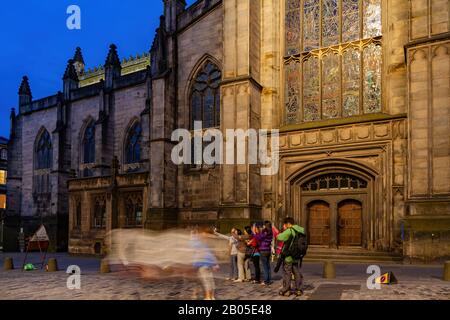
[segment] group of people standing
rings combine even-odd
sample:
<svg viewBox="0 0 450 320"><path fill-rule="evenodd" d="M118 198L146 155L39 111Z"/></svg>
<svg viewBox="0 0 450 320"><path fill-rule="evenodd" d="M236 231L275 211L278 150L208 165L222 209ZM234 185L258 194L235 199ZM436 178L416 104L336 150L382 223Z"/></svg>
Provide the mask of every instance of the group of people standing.
<svg viewBox="0 0 450 320"><path fill-rule="evenodd" d="M230 273L227 279L236 282L250 282L267 286L272 285L272 269L271 264L276 258L283 259L282 263L283 277L283 287L279 294L285 296L293 293L297 295L302 295L301 287L303 278L300 272L299 262L289 256L283 255L284 244L293 241L296 232L304 233L304 229L294 224L294 220L288 217L284 222L282 231L281 232L268 221L265 221L263 225L246 226L243 231L236 228L232 228L230 236L224 235L214 231L218 237L228 240L230 249ZM292 290L291 281L294 277L295 285ZM261 265L263 270L263 277L261 280Z"/></svg>

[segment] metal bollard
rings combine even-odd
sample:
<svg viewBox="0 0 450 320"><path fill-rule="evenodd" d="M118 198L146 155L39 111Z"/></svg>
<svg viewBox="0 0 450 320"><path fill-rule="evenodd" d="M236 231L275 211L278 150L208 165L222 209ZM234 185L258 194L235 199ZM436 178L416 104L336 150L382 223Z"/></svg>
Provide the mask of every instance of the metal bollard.
<svg viewBox="0 0 450 320"><path fill-rule="evenodd" d="M6 259L5 257L4 264L4 270L13 270L14 268L13 259L9 257L7 257Z"/></svg>
<svg viewBox="0 0 450 320"><path fill-rule="evenodd" d="M58 270L57 260L54 258L50 258L48 261L47 267L47 271L50 272L57 272Z"/></svg>
<svg viewBox="0 0 450 320"><path fill-rule="evenodd" d="M104 274L109 273L110 273L110 270L108 261L105 259L104 258L101 262L100 269L100 273Z"/></svg>
<svg viewBox="0 0 450 320"><path fill-rule="evenodd" d="M323 274L323 278L328 279L335 279L336 277L336 270L334 262L330 261L325 261L324 265Z"/></svg>
<svg viewBox="0 0 450 320"><path fill-rule="evenodd" d="M445 281L450 281L450 261L446 261L448 262L445 262L444 266L444 270L443 279Z"/></svg>

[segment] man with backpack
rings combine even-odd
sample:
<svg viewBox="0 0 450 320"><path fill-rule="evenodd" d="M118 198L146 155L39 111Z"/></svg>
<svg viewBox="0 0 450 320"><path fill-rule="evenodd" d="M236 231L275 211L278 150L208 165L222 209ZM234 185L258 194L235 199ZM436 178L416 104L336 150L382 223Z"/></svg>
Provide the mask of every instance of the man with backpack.
<svg viewBox="0 0 450 320"><path fill-rule="evenodd" d="M303 276L300 271L301 265L303 258L306 254L307 248L307 242L304 228L297 225L295 225L294 219L289 217L284 220L284 224L283 226L285 231L278 235L276 240L284 242L284 244L280 258L282 259L283 277L283 287L279 293L282 296L289 296L291 293L291 286L292 274L294 277L295 286L294 291L297 296L304 295L301 289L303 281Z"/></svg>

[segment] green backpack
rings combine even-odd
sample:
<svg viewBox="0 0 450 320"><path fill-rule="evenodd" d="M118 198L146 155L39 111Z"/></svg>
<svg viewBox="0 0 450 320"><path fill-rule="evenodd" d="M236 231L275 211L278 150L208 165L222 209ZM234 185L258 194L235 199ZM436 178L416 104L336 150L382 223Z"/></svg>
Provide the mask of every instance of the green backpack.
<svg viewBox="0 0 450 320"><path fill-rule="evenodd" d="M24 268L25 271L32 271L36 269L33 264L29 263L25 265Z"/></svg>

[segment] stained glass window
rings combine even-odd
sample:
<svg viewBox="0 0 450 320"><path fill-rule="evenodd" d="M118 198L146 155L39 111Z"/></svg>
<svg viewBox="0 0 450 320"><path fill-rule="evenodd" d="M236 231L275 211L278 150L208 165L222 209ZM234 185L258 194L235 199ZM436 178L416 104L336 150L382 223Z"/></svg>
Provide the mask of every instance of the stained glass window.
<svg viewBox="0 0 450 320"><path fill-rule="evenodd" d="M356 49L349 49L344 52L342 57L343 61L342 66L343 73L342 77L343 85L343 116L352 116L360 114L359 109L360 103L359 99L360 95L360 70L361 56L360 52Z"/></svg>
<svg viewBox="0 0 450 320"><path fill-rule="evenodd" d="M322 5L322 46L324 47L334 45L339 43L339 23L338 0L323 0Z"/></svg>
<svg viewBox="0 0 450 320"><path fill-rule="evenodd" d="M128 137L127 137L125 149L126 153L125 155L126 159L125 160L126 164L131 164L140 162L141 158L141 147L142 129L139 123L137 121L131 128L128 133Z"/></svg>
<svg viewBox="0 0 450 320"><path fill-rule="evenodd" d="M335 118L339 116L340 104L340 59L338 55L333 53L330 53L322 59L322 113L324 118Z"/></svg>
<svg viewBox="0 0 450 320"><path fill-rule="evenodd" d="M364 0L364 38L376 37L381 35L381 0Z"/></svg>
<svg viewBox="0 0 450 320"><path fill-rule="evenodd" d="M299 120L298 117L298 113L300 109L300 64L292 60L285 68L286 86L287 84L285 102L286 100L286 112L288 119L288 123L295 123Z"/></svg>
<svg viewBox="0 0 450 320"><path fill-rule="evenodd" d="M372 44L364 49L364 93L363 97L364 101L364 113L373 113L381 111L381 70L382 54L381 45Z"/></svg>
<svg viewBox="0 0 450 320"><path fill-rule="evenodd" d="M309 51L315 49L319 47L320 37L320 4L319 0L304 0L304 4L303 33L303 51Z"/></svg>
<svg viewBox="0 0 450 320"><path fill-rule="evenodd" d="M319 59L315 57L311 57L303 63L303 79L304 117L304 121L311 121L320 119L320 95L319 68Z"/></svg>
<svg viewBox="0 0 450 320"><path fill-rule="evenodd" d="M221 72L217 66L210 62L207 62L199 72L195 78L192 88L191 95L191 126L194 127L194 121L202 121L203 125L203 128L211 128L220 126L220 90Z"/></svg>
<svg viewBox="0 0 450 320"><path fill-rule="evenodd" d="M358 40L360 36L360 21L359 17L360 13L360 8L359 4L360 0L342 0L342 20L343 18L342 25L342 42L348 42Z"/></svg>
<svg viewBox="0 0 450 320"><path fill-rule="evenodd" d="M51 138L47 130L44 130L41 134L37 144L36 147L36 169L49 169L51 168L52 158L52 145Z"/></svg>
<svg viewBox="0 0 450 320"><path fill-rule="evenodd" d="M95 125L93 121L86 127L83 140L83 163L86 164L90 164L95 163Z"/></svg>
<svg viewBox="0 0 450 320"><path fill-rule="evenodd" d="M286 45L286 51L287 55L294 55L300 53L301 21L301 9L299 0L286 0L286 27L285 31Z"/></svg>
<svg viewBox="0 0 450 320"><path fill-rule="evenodd" d="M381 0L285 0L286 5L285 22L286 49L285 64L285 123L289 124L315 120L354 116L367 113L382 112L381 100L382 50L382 19Z"/></svg>

